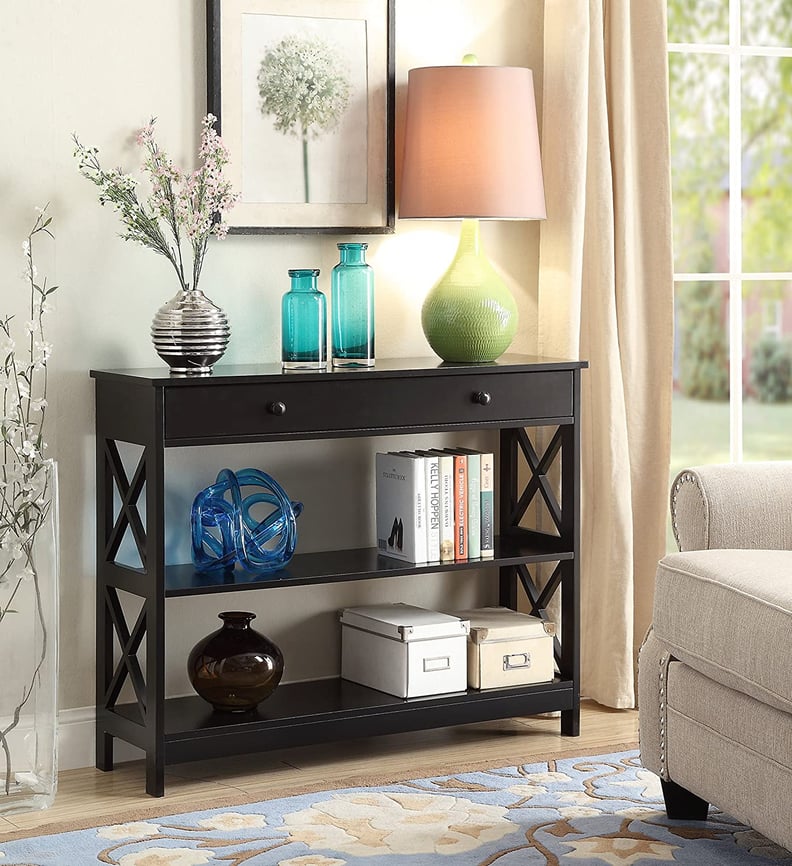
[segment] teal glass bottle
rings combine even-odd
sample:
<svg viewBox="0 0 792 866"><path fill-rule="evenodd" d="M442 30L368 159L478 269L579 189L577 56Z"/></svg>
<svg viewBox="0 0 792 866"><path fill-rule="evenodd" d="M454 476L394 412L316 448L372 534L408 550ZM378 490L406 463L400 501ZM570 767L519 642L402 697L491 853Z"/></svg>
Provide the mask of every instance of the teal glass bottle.
<svg viewBox="0 0 792 866"><path fill-rule="evenodd" d="M375 332L374 283L373 271L364 258L368 243L339 243L340 261L331 272L331 303L332 365L337 366L373 366L375 361L374 346Z"/></svg>
<svg viewBox="0 0 792 866"><path fill-rule="evenodd" d="M291 280L290 290L282 297L282 364L284 369L324 369L327 364L327 323L326 298L317 288L318 269L290 269L288 273Z"/></svg>

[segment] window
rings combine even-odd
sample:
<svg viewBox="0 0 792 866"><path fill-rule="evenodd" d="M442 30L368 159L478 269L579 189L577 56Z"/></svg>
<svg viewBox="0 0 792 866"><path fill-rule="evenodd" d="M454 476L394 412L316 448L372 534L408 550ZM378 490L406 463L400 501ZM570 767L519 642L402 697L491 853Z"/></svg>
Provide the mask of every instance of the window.
<svg viewBox="0 0 792 866"><path fill-rule="evenodd" d="M726 461L792 459L792 0L668 0L668 19L675 274L675 381L671 474L688 465Z"/></svg>

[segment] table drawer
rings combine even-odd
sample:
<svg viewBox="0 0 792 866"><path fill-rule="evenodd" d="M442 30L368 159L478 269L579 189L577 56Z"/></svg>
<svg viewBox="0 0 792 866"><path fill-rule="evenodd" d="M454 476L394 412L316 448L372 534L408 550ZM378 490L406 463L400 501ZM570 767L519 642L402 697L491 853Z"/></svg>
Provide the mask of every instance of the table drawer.
<svg viewBox="0 0 792 866"><path fill-rule="evenodd" d="M215 438L220 441L301 433L366 430L385 432L393 428L447 425L472 425L513 421L531 421L573 415L573 373L569 370L508 373L478 373L470 375L432 375L398 379L380 378L335 378L324 381L294 379L273 383L207 385L165 389L166 441L206 440Z"/></svg>

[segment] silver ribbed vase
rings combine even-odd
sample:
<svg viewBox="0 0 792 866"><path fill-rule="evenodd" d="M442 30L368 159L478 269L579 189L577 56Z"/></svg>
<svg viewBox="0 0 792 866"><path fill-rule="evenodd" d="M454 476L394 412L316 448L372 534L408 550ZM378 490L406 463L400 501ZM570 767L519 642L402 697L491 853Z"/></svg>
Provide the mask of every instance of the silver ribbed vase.
<svg viewBox="0 0 792 866"><path fill-rule="evenodd" d="M206 374L211 372L212 367L222 356L227 348L230 336L230 329L226 314L204 295L200 290L180 290L177 295L157 311L152 323L151 334L155 349L159 355L170 367L172 373L193 374Z"/></svg>

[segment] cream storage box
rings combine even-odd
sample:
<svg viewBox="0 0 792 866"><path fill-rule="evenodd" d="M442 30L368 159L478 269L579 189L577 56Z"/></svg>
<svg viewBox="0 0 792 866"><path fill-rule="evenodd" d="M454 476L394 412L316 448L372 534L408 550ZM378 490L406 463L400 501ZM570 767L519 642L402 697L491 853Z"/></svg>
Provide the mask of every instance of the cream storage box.
<svg viewBox="0 0 792 866"><path fill-rule="evenodd" d="M416 697L463 691L467 690L467 643L469 624L458 617L400 603L345 608L340 615L342 630L342 651L341 674L344 678L399 697Z"/></svg>
<svg viewBox="0 0 792 866"><path fill-rule="evenodd" d="M470 630L467 648L468 662L468 684L471 688L482 689L524 685L552 681L555 673L553 645L554 625L539 618L502 607L493 607L457 612L453 614L470 622Z"/></svg>

